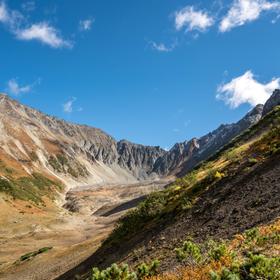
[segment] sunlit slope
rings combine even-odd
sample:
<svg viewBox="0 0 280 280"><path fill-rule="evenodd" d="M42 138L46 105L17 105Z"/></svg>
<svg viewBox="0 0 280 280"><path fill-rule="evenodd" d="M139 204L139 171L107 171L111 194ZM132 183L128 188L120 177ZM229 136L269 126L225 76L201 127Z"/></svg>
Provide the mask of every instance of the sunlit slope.
<svg viewBox="0 0 280 280"><path fill-rule="evenodd" d="M193 170L167 187L164 191L153 193L135 209L131 211L121 219L110 237L106 240L98 251L80 266L74 269L64 276L60 279L71 279L72 273L81 273L92 266L105 267L110 265L114 262L120 263L124 262L134 267L145 261L149 262L156 259L160 261L160 271L169 271L180 265L176 256L174 249L179 247L189 235L197 242L204 242L210 239L221 239L233 238L234 234L241 233L248 229L261 224L267 224L276 219L280 216L280 159L280 107L278 106L255 125L236 138L208 160L202 163Z"/></svg>

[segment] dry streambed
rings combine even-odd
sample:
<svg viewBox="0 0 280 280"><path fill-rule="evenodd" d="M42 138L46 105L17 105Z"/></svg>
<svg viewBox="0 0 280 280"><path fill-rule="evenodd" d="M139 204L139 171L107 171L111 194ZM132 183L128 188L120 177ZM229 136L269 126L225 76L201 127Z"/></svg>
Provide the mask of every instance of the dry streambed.
<svg viewBox="0 0 280 280"><path fill-rule="evenodd" d="M7 203L1 200L0 226L0 279L43 280L53 279L68 270L77 265L88 257L95 251L102 241L111 231L117 219L126 211L134 207L150 192L163 188L167 181L163 182L152 182L124 185L96 186L81 187L73 189L66 194L65 204L61 207L52 204L48 205L44 211L38 210L34 207L30 208L27 204L17 203Z"/></svg>

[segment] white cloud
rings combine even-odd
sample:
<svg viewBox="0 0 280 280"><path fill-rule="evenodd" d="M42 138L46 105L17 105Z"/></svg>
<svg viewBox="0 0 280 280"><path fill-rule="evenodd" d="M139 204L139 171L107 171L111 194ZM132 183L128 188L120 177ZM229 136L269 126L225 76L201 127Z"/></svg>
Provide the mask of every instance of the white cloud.
<svg viewBox="0 0 280 280"><path fill-rule="evenodd" d="M181 30L184 26L186 29L188 31L196 30L200 31L204 31L206 30L214 24L214 18L207 13L199 10L195 10L193 6L188 6L177 12L175 14L175 26L177 30Z"/></svg>
<svg viewBox="0 0 280 280"><path fill-rule="evenodd" d="M45 22L41 22L41 23L34 24L29 27L29 28L18 30L16 32L17 38L23 40L36 40L41 42L54 48L59 48L66 47L70 48L72 46L71 42L64 40L60 35L57 29L56 29Z"/></svg>
<svg viewBox="0 0 280 280"><path fill-rule="evenodd" d="M19 85L17 79L12 79L8 81L7 86L7 91L12 94L14 95L18 95L22 93L27 93L31 91L35 85L40 83L40 79L39 79L35 82L33 84L25 85Z"/></svg>
<svg viewBox="0 0 280 280"><path fill-rule="evenodd" d="M66 113L72 113L73 111L73 104L76 100L75 96L74 98L73 96L70 100L63 104L63 111Z"/></svg>
<svg viewBox="0 0 280 280"><path fill-rule="evenodd" d="M169 52L173 51L173 50L175 47L175 45L173 45L169 47L162 43L157 43L152 41L150 42L152 49L153 49L160 52Z"/></svg>
<svg viewBox="0 0 280 280"><path fill-rule="evenodd" d="M5 23L7 23L9 18L8 12L6 6L4 2L3 1L0 5L0 22Z"/></svg>
<svg viewBox="0 0 280 280"><path fill-rule="evenodd" d="M264 104L271 95L276 88L279 88L280 84L280 78L274 78L269 82L265 84L261 83L256 80L252 71L248 71L241 76L234 79L230 82L222 85L218 87L218 93L216 97L224 101L228 105L232 108L237 108L242 104L247 103L252 106L256 106L258 104Z"/></svg>
<svg viewBox="0 0 280 280"><path fill-rule="evenodd" d="M250 22L256 20L260 17L261 13L265 11L275 11L280 10L280 2L261 0L234 0L234 1L228 12L221 22L219 28L220 32L225 32L230 30L235 27L244 25L245 23Z"/></svg>
<svg viewBox="0 0 280 280"><path fill-rule="evenodd" d="M24 19L23 15L19 12L17 11L13 11L9 10L5 3L6 2L1 2L0 5L0 22L5 25L8 29L12 31L16 29L22 23Z"/></svg>
<svg viewBox="0 0 280 280"><path fill-rule="evenodd" d="M79 23L79 27L81 31L87 31L91 30L92 26L92 25L94 21L93 19L87 19L85 20L81 20Z"/></svg>
<svg viewBox="0 0 280 280"><path fill-rule="evenodd" d="M36 40L41 42L54 48L68 47L68 48L72 47L72 43L62 38L59 31L48 23L44 22L40 22L35 24L30 24L27 28L28 20L24 16L24 15L19 12L15 10L10 10L3 1L0 4L0 22L5 25L10 32L15 35L17 39L29 41L30 40Z"/></svg>

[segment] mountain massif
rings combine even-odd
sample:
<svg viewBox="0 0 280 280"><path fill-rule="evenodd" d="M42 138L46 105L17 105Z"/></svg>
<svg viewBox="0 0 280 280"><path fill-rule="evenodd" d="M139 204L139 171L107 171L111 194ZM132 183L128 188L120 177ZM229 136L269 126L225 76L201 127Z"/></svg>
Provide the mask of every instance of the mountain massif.
<svg viewBox="0 0 280 280"><path fill-rule="evenodd" d="M70 186L90 184L135 182L140 180L151 180L177 174L191 169L199 162L204 160L214 153L236 136L247 129L261 118L263 106L259 104L241 120L235 124L222 125L212 132L200 138L175 144L168 152L158 147L140 145L124 140L118 142L112 137L99 129L83 125L78 125L55 118L23 105L5 95L0 95L0 125L1 161L8 162L23 175L29 175L35 172L40 172L57 179Z"/></svg>

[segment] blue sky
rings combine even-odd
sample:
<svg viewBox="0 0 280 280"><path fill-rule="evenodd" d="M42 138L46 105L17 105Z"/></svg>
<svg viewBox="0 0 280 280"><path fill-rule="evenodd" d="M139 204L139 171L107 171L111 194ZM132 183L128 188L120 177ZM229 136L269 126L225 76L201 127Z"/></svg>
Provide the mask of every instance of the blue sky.
<svg viewBox="0 0 280 280"><path fill-rule="evenodd" d="M127 139L134 142L165 147L170 147L176 142L200 136L214 129L222 123L236 122L253 106L267 99L275 87L279 87L280 67L279 37L280 19L280 1L262 0L206 1L160 0L149 0L135 1L127 0L39 1L6 0L0 2L0 91L5 92L23 103L36 108L46 113L74 122L99 127L117 139Z"/></svg>

